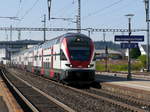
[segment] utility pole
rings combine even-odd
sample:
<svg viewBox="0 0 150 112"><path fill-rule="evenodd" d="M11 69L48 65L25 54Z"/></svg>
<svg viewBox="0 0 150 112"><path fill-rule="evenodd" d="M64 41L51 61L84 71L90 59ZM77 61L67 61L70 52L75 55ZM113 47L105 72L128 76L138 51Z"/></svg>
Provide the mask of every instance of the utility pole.
<svg viewBox="0 0 150 112"><path fill-rule="evenodd" d="M88 30L88 36L91 37L91 32L92 31Z"/></svg>
<svg viewBox="0 0 150 112"><path fill-rule="evenodd" d="M12 24L10 27L10 41L12 41Z"/></svg>
<svg viewBox="0 0 150 112"><path fill-rule="evenodd" d="M130 52L131 50L129 46L128 51L128 71L127 80L131 80L132 79L131 72L131 57ZM132 14L126 14L128 15L124 15L128 17L128 25L129 33L129 37L130 37L132 32L131 31L131 17L135 15ZM128 42L130 45L131 41L131 40L129 40Z"/></svg>
<svg viewBox="0 0 150 112"><path fill-rule="evenodd" d="M90 36L91 38L92 28L87 28L89 38Z"/></svg>
<svg viewBox="0 0 150 112"><path fill-rule="evenodd" d="M146 15L147 29L147 71L150 72L150 44L149 35L150 37L149 32L149 20L150 22L149 17L149 0L145 0L145 5Z"/></svg>
<svg viewBox="0 0 150 112"><path fill-rule="evenodd" d="M77 32L80 33L81 33L81 0L78 0L78 9L77 22Z"/></svg>
<svg viewBox="0 0 150 112"><path fill-rule="evenodd" d="M21 32L22 31L18 30L18 40L21 40Z"/></svg>
<svg viewBox="0 0 150 112"><path fill-rule="evenodd" d="M103 32L103 38L105 46L105 72L108 72L108 49L106 41L106 34L107 33Z"/></svg>
<svg viewBox="0 0 150 112"><path fill-rule="evenodd" d="M46 15L44 13L44 20L42 21L44 24L44 29L43 27L44 35L44 43L46 40Z"/></svg>

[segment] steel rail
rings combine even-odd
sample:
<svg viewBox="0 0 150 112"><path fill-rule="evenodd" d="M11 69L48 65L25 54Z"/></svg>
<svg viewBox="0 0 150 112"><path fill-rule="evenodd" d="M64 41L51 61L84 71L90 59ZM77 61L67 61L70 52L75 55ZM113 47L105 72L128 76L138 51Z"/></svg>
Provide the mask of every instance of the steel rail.
<svg viewBox="0 0 150 112"><path fill-rule="evenodd" d="M4 72L2 70L2 73L4 77L9 84L16 92L22 99L29 107L33 112L39 112L39 110L29 101L27 99L19 90L19 89L16 88L13 84L13 82L12 84L6 76Z"/></svg>
<svg viewBox="0 0 150 112"><path fill-rule="evenodd" d="M65 85L62 84L48 79L41 77L42 78L46 80L54 83L58 85L66 88L69 89L73 90L73 91L81 93L95 98L100 99L109 103L120 107L126 109L130 110L134 112L145 112L145 110L137 108L138 107L131 106L127 104L117 101L115 101L111 99L101 96L99 96L95 94L90 93L83 90L78 89Z"/></svg>
<svg viewBox="0 0 150 112"><path fill-rule="evenodd" d="M74 112L76 111L66 105L62 103L54 98L45 93L39 89L33 86L26 81L25 81L17 76L16 75L12 75L15 77L30 87L44 96L57 105L64 109L65 111L70 112ZM16 74L16 73L15 72L15 74Z"/></svg>
<svg viewBox="0 0 150 112"><path fill-rule="evenodd" d="M123 103L119 101L115 101L111 99L101 96L87 92L86 91L75 88L65 85L61 83L56 82L45 78L43 77L39 77L45 80L53 83L59 86L63 87L67 89L69 89L76 92L83 94L88 96L93 97L97 99L99 99L107 102L115 106L121 107L121 108L129 110L135 112L145 112L145 110L141 109L138 108L127 104Z"/></svg>
<svg viewBox="0 0 150 112"><path fill-rule="evenodd" d="M137 105L141 105L141 108L145 106L150 107L150 104L147 102L139 100L134 98L129 98L131 97L121 95L114 93L106 92L106 91L94 88L89 88L92 90L96 92L101 92L99 93L107 94L113 96L117 98L124 99L127 101L131 102Z"/></svg>

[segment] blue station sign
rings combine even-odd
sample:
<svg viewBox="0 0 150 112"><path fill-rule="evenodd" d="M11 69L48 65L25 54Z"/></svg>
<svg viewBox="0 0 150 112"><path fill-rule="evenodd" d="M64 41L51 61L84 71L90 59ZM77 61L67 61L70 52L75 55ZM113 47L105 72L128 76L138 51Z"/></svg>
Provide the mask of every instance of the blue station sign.
<svg viewBox="0 0 150 112"><path fill-rule="evenodd" d="M121 43L121 48L125 48L123 49L130 48L138 48L138 43Z"/></svg>
<svg viewBox="0 0 150 112"><path fill-rule="evenodd" d="M115 41L132 41L143 42L144 40L144 36L142 35L130 35L132 36L126 35L116 35L115 37Z"/></svg>

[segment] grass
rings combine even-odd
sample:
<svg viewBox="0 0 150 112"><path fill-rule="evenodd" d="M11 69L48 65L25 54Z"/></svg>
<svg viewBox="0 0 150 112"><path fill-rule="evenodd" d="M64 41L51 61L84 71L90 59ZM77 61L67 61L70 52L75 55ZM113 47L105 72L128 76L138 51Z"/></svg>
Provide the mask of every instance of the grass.
<svg viewBox="0 0 150 112"><path fill-rule="evenodd" d="M108 61L108 71L116 72L117 71L128 71L128 65L127 60L110 60L112 61ZM143 68L143 64L139 61L133 61L131 64L131 70L134 71L139 71ZM106 71L105 66L105 61L103 60L101 61L97 61L96 64L96 70L99 71Z"/></svg>

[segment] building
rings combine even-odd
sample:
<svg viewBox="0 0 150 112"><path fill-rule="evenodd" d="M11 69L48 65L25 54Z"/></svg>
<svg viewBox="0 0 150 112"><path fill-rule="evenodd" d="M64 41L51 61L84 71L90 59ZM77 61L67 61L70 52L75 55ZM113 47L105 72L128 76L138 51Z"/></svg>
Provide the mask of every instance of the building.
<svg viewBox="0 0 150 112"><path fill-rule="evenodd" d="M20 40L16 41L0 41L0 61L5 60L10 60L11 59L11 55L13 55L13 54L21 51L21 50L29 48L35 45L43 43L43 41L28 40Z"/></svg>
<svg viewBox="0 0 150 112"><path fill-rule="evenodd" d="M108 54L108 58L111 59L122 59L124 57L124 53L123 53L119 51L112 50L108 49L106 53L106 50L95 50L96 55L96 59L105 59L107 55ZM108 52L108 53L107 53L107 52Z"/></svg>
<svg viewBox="0 0 150 112"><path fill-rule="evenodd" d="M140 45L139 50L140 48L141 54L142 55L147 55L147 46L145 45Z"/></svg>

